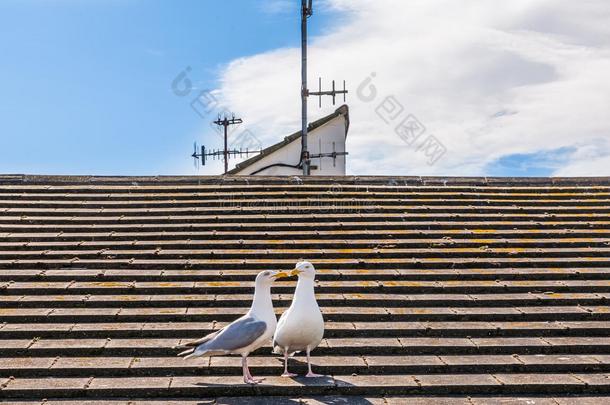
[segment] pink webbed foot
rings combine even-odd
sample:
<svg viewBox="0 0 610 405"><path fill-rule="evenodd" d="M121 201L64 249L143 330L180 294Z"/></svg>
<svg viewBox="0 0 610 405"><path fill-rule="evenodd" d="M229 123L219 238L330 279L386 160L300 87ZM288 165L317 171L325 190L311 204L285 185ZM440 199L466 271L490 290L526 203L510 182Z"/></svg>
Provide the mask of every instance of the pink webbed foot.
<svg viewBox="0 0 610 405"><path fill-rule="evenodd" d="M297 375L298 374L286 372L282 374L281 377L287 378L296 377Z"/></svg>
<svg viewBox="0 0 610 405"><path fill-rule="evenodd" d="M324 377L324 375L318 374L312 372L308 372L305 376L305 377L312 378L320 377Z"/></svg>
<svg viewBox="0 0 610 405"><path fill-rule="evenodd" d="M264 378L255 378L252 377L248 378L244 378L244 382L247 384L251 384L254 385L262 383L264 380Z"/></svg>

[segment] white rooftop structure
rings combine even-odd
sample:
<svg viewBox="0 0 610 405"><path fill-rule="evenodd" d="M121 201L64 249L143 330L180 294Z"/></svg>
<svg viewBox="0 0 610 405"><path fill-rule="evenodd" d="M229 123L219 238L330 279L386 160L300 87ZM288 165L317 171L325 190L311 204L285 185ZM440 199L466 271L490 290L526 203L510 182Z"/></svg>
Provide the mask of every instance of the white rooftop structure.
<svg viewBox="0 0 610 405"><path fill-rule="evenodd" d="M282 141L265 149L259 154L236 165L234 169L230 170L227 174L238 175L302 175L302 170L299 165L301 154L301 130L288 136ZM335 112L308 125L308 148L311 155L323 153L346 152L345 146L349 123L348 105L342 105ZM334 157L329 156L311 159L311 176L342 176L346 174L346 155L338 155Z"/></svg>

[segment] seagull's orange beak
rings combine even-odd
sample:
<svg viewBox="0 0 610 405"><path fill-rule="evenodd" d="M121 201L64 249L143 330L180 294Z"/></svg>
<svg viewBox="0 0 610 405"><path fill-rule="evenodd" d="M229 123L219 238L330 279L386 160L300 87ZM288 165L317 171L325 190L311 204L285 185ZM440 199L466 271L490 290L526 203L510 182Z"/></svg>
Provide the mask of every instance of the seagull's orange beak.
<svg viewBox="0 0 610 405"><path fill-rule="evenodd" d="M281 271L279 272L278 272L272 276L275 279L290 277L291 274L286 273L288 272Z"/></svg>
<svg viewBox="0 0 610 405"><path fill-rule="evenodd" d="M290 274L292 276L298 276L302 271L297 268L296 268L292 270Z"/></svg>

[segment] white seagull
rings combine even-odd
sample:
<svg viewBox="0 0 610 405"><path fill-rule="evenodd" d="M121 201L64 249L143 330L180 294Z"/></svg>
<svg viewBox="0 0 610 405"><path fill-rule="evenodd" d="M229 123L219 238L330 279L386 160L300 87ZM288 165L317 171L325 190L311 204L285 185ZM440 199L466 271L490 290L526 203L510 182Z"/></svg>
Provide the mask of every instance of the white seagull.
<svg viewBox="0 0 610 405"><path fill-rule="evenodd" d="M324 333L324 321L315 297L314 288L315 268L309 261L298 262L290 275L298 275L298 280L292 303L288 310L284 312L279 321L273 339L274 353L284 354L284 372L281 377L293 377L297 375L288 372L288 357L297 352L305 350L307 355L308 371L305 377L318 377L322 376L312 372L310 358L310 352L320 344Z"/></svg>
<svg viewBox="0 0 610 405"><path fill-rule="evenodd" d="M220 330L212 333L198 340L186 343L176 348L189 348L178 354L186 359L204 356L213 356L227 354L238 354L242 356L242 367L244 382L250 384L258 384L265 379L255 379L250 373L247 363L247 356L253 351L266 344L273 335L277 324L277 320L273 307L271 295L271 285L276 279L290 276L286 272L270 271L262 271L256 277L253 302L248 313Z"/></svg>

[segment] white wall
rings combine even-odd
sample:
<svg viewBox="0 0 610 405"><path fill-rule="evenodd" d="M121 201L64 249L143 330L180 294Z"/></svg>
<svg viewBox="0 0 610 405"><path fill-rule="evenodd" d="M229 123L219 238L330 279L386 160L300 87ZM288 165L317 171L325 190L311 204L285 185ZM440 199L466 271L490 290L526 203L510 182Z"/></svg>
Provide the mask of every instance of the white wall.
<svg viewBox="0 0 610 405"><path fill-rule="evenodd" d="M333 141L335 144L335 152L345 152L346 128L345 116L340 115L323 125L308 133L308 147L310 154L325 153L331 153L333 150ZM258 161L236 173L238 175L249 175L262 168L275 163L284 163L292 165L298 164L300 160L301 146L301 137L270 154ZM337 156L333 167L333 157L311 159L311 166L317 166L317 170L312 168L311 175L318 176L329 176L334 175L345 176L346 168L345 162L346 156ZM297 175L302 174L302 169L274 166L261 171L255 175Z"/></svg>

